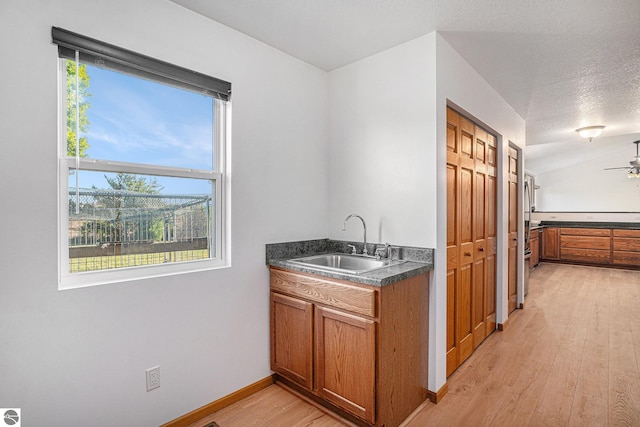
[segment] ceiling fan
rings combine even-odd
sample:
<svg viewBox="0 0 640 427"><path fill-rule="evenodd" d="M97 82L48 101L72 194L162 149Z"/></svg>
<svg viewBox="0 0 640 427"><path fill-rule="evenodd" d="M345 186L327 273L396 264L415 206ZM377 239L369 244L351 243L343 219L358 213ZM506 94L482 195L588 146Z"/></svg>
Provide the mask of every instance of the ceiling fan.
<svg viewBox="0 0 640 427"><path fill-rule="evenodd" d="M636 145L636 154L635 159L629 162L630 166L619 167L611 168L606 168L603 170L607 170L628 169L628 178L640 178L640 155L639 150L640 140L632 142Z"/></svg>

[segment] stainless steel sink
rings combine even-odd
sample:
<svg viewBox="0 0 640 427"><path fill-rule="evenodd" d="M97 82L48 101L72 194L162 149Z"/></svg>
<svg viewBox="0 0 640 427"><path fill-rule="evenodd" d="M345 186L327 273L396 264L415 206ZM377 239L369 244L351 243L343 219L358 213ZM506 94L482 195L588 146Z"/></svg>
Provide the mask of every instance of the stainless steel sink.
<svg viewBox="0 0 640 427"><path fill-rule="evenodd" d="M292 259L288 260L290 262L303 265L307 267L340 272L344 272L354 274L360 274L402 263L405 261L397 260L378 259L357 255L353 255L338 253L324 254Z"/></svg>

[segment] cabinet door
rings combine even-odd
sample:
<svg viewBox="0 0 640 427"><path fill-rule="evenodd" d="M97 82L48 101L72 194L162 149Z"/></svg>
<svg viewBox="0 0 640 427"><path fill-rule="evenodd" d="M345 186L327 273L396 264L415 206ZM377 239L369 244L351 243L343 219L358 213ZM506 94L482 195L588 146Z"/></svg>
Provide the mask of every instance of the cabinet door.
<svg viewBox="0 0 640 427"><path fill-rule="evenodd" d="M558 240L558 228L544 228L542 234L543 238L542 243L542 259L559 259Z"/></svg>
<svg viewBox="0 0 640 427"><path fill-rule="evenodd" d="M530 263L530 267L532 268L538 265L539 261L539 254L540 242L538 229L531 233L530 247L531 253Z"/></svg>
<svg viewBox="0 0 640 427"><path fill-rule="evenodd" d="M313 386L312 370L313 366L313 305L305 301L271 292L271 369L283 376L311 390Z"/></svg>
<svg viewBox="0 0 640 427"><path fill-rule="evenodd" d="M375 323L371 320L347 314L324 307L316 306L316 356L317 394L339 407L373 424L375 420Z"/></svg>

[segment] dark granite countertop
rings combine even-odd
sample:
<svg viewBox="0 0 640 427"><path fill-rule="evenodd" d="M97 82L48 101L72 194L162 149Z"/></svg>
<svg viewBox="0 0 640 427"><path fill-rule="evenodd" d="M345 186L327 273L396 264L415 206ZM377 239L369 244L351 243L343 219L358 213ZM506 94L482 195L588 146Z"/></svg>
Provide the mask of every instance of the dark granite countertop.
<svg viewBox="0 0 640 427"><path fill-rule="evenodd" d="M597 228L606 229L610 228L623 229L640 229L640 222L588 222L566 221L543 221L539 224L542 226L551 227L580 228Z"/></svg>
<svg viewBox="0 0 640 427"><path fill-rule="evenodd" d="M433 249L397 246L391 245L391 253L392 259L399 259L404 261L403 263L361 274L352 274L328 271L305 266L287 261L293 258L329 253L349 253L348 243L355 244L360 254L362 250L362 244L326 239L270 244L266 244L266 261L267 265L338 279L375 286L385 286L433 270ZM367 248L370 253L374 253L376 244L367 244Z"/></svg>

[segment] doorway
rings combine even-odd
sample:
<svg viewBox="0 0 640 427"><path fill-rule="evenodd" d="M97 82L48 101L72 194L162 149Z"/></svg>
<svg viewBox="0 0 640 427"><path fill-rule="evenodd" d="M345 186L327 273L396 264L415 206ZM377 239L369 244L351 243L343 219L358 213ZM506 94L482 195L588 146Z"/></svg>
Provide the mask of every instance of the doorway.
<svg viewBox="0 0 640 427"><path fill-rule="evenodd" d="M508 313L513 312L517 307L518 250L518 220L519 204L518 200L519 188L519 173L518 152L514 147L510 146L508 152L508 202L509 206L508 223Z"/></svg>

